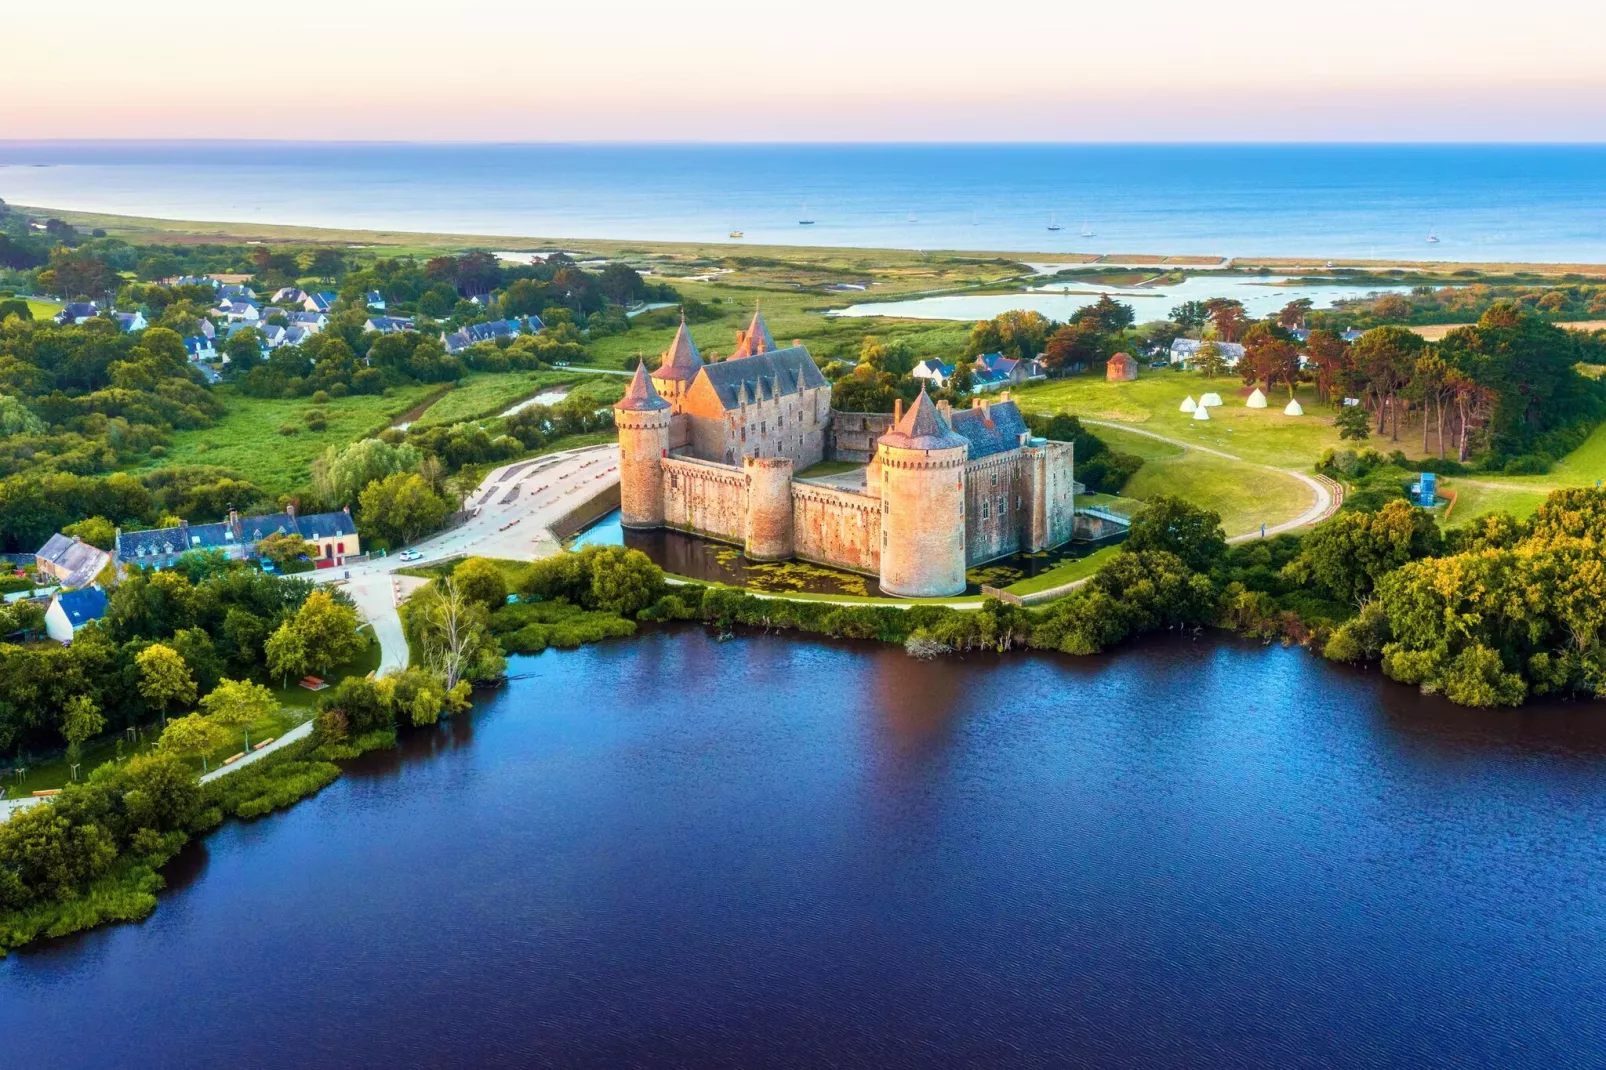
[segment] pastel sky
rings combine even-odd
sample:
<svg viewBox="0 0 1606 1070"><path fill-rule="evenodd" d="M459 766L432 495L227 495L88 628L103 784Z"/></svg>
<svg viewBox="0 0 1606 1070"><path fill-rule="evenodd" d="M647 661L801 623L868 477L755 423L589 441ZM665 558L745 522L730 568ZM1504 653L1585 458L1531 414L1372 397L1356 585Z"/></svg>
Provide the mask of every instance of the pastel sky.
<svg viewBox="0 0 1606 1070"><path fill-rule="evenodd" d="M70 10L37 3L9 5L0 18L0 138L214 138L474 140L1606 140L1606 5L1598 0L1553 0L1528 6L1459 0L990 0L912 2L731 0L329 0L282 9L220 6L213 0L79 0Z"/></svg>

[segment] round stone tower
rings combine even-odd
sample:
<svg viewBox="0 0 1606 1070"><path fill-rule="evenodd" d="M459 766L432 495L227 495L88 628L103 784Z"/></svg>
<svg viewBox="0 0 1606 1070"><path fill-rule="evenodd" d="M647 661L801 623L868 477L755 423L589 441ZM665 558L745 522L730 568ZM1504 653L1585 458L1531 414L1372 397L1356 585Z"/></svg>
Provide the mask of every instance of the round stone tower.
<svg viewBox="0 0 1606 1070"><path fill-rule="evenodd" d="M745 552L749 559L760 561L786 560L794 555L794 520L792 490L793 462L785 457L766 458L746 457L744 463L747 485L747 500Z"/></svg>
<svg viewBox="0 0 1606 1070"><path fill-rule="evenodd" d="M624 397L614 405L614 417L619 436L620 470L621 525L632 528L654 528L663 526L665 516L662 459L667 455L672 406L657 393L643 363L639 365Z"/></svg>
<svg viewBox="0 0 1606 1070"><path fill-rule="evenodd" d="M901 597L936 597L962 594L966 587L965 467L968 456L968 440L954 432L923 390L915 402L879 440L875 468L879 468L883 503L880 560L880 588L885 594Z"/></svg>

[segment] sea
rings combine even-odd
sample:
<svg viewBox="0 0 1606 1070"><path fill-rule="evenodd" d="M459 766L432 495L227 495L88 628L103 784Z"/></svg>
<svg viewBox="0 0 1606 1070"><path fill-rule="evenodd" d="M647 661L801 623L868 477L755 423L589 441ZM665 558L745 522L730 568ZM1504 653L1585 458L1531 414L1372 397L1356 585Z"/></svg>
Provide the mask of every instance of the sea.
<svg viewBox="0 0 1606 1070"><path fill-rule="evenodd" d="M1298 257L1495 262L1606 263L1606 145L1142 144L506 144L0 141L0 199L26 205L167 218L561 239L606 239L1014 252Z"/></svg>

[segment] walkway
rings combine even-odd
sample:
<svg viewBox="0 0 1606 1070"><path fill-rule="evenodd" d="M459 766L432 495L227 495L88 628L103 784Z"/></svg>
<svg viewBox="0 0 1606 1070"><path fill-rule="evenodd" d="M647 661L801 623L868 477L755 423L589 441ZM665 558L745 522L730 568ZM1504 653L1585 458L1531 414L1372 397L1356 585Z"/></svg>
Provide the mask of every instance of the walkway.
<svg viewBox="0 0 1606 1070"><path fill-rule="evenodd" d="M199 781L204 784L248 766L284 747L310 736L314 728L314 720L310 718L295 726L259 750L253 751L234 763L216 768L202 775ZM0 800L0 824L16 813L48 800L54 796L26 796L18 799Z"/></svg>

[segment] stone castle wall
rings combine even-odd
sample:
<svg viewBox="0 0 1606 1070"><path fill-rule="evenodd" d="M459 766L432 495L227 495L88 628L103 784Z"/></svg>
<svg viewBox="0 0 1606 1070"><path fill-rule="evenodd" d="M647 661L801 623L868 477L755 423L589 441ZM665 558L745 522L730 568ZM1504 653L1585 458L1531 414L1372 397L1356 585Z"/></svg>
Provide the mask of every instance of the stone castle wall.
<svg viewBox="0 0 1606 1070"><path fill-rule="evenodd" d="M793 464L789 458L745 458L743 470L747 485L746 526L744 548L749 559L762 561L786 560L794 555L794 516L792 486Z"/></svg>
<svg viewBox="0 0 1606 1070"><path fill-rule="evenodd" d="M879 576L881 559L882 504L879 498L809 483L793 483L792 490L795 556L805 560L875 576Z"/></svg>
<svg viewBox="0 0 1606 1070"><path fill-rule="evenodd" d="M745 546L747 528L747 482L745 474L739 469L682 458L666 458L660 461L665 526Z"/></svg>
<svg viewBox="0 0 1606 1070"><path fill-rule="evenodd" d="M1034 476L1032 489L1030 538L1026 548L1040 550L1057 546L1071 539L1075 532L1074 475L1074 446L1070 443L1051 441L1029 449Z"/></svg>
<svg viewBox="0 0 1606 1070"><path fill-rule="evenodd" d="M620 494L621 522L625 527L650 528L661 526L665 519L664 479L661 467L669 438L670 414L666 409L634 412L615 412L620 448Z"/></svg>
<svg viewBox="0 0 1606 1070"><path fill-rule="evenodd" d="M877 440L891 428L894 418L892 413L848 413L833 410L830 414L830 427L826 442L825 459L867 463L875 456Z"/></svg>
<svg viewBox="0 0 1606 1070"><path fill-rule="evenodd" d="M884 497L880 581L882 592L901 597L932 597L962 593L965 588L967 507L965 483L966 447L925 450L881 447L879 455Z"/></svg>
<svg viewBox="0 0 1606 1070"><path fill-rule="evenodd" d="M972 566L1020 551L1029 545L1031 489L1030 468L1022 451L1016 450L968 463L966 473L966 563Z"/></svg>

